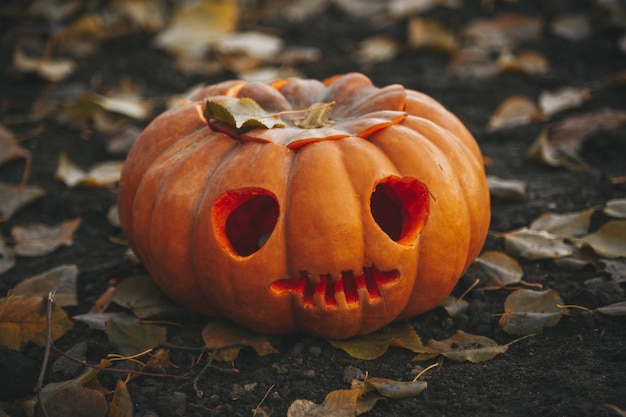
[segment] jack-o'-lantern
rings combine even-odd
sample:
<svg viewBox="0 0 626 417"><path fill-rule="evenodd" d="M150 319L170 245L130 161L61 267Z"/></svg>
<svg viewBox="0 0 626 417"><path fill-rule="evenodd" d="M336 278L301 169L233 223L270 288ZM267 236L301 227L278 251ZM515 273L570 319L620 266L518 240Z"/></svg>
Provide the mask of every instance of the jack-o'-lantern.
<svg viewBox="0 0 626 417"><path fill-rule="evenodd" d="M209 315L222 316L262 333L290 333L299 331L335 340L372 332L395 320L407 318L434 308L450 293L460 276L482 249L491 215L482 157L475 140L459 120L432 98L398 85L376 88L366 76L352 72L323 81L292 78L271 83L230 81L207 87L188 102L163 113L144 130L128 154L119 188L119 216L130 245L160 287L175 300ZM252 98L262 109L280 119L285 126L241 128L206 115L208 104L225 105L244 98ZM321 117L315 108L328 108Z"/></svg>

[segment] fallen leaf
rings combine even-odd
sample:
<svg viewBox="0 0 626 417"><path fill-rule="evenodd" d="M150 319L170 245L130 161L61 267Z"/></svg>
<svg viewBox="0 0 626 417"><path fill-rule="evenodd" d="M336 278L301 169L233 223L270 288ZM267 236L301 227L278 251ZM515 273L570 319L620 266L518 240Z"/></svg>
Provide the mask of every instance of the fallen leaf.
<svg viewBox="0 0 626 417"><path fill-rule="evenodd" d="M86 323L90 329L104 331L106 330L107 324L108 321L113 318L120 318L122 321L125 317L129 317L128 313L122 312L91 312L83 314L72 316L72 320Z"/></svg>
<svg viewBox="0 0 626 417"><path fill-rule="evenodd" d="M41 391L41 399L44 403L51 397L57 393L72 387L79 387L96 386L97 376L101 371L99 369L87 368L82 373L75 378L69 380L57 382L52 382L45 385ZM111 366L112 362L107 359L101 359L99 363L97 364L98 368L107 368Z"/></svg>
<svg viewBox="0 0 626 417"><path fill-rule="evenodd" d="M0 275L9 270L15 266L15 255L13 249L7 246L2 238L0 236Z"/></svg>
<svg viewBox="0 0 626 417"><path fill-rule="evenodd" d="M603 210L605 214L609 215L609 216L622 219L626 218L626 197L621 199L615 199L607 201Z"/></svg>
<svg viewBox="0 0 626 417"><path fill-rule="evenodd" d="M615 130L626 122L626 111L605 108L600 110L577 115L571 116L555 124L548 129L544 129L531 146L526 155L528 159L551 166L564 167L571 170L580 170L586 168L586 164L578 153L584 141L600 130Z"/></svg>
<svg viewBox="0 0 626 417"><path fill-rule="evenodd" d="M591 233L576 240L577 244L590 246L597 254L603 257L610 258L626 257L626 220L614 220L606 223L600 227L600 229L593 233Z"/></svg>
<svg viewBox="0 0 626 417"><path fill-rule="evenodd" d="M224 319L215 319L206 324L202 331L202 335L206 348L210 350L218 350L214 358L216 360L226 362L231 362L236 358L243 347L248 346L254 349L256 353L260 356L278 352L271 344L266 337L240 327Z"/></svg>
<svg viewBox="0 0 626 417"><path fill-rule="evenodd" d="M550 70L549 64L545 56L535 51L521 50L514 54L507 50L501 53L497 61L497 65L500 72L517 72L529 75L546 75Z"/></svg>
<svg viewBox="0 0 626 417"><path fill-rule="evenodd" d="M530 197L530 196L527 190L527 184L525 181L512 179L504 179L493 176L487 176L487 181L491 197L494 199L516 201L527 201Z"/></svg>
<svg viewBox="0 0 626 417"><path fill-rule="evenodd" d="M48 417L55 417L70 416L75 417L106 417L108 408L106 400L104 396L101 392L81 386L70 386L57 392L49 397L44 403Z"/></svg>
<svg viewBox="0 0 626 417"><path fill-rule="evenodd" d="M274 58L284 48L284 41L280 37L260 32L250 31L246 32L237 32L225 34L216 40L214 47L217 51L223 54L239 56L243 55L253 57L265 61Z"/></svg>
<svg viewBox="0 0 626 417"><path fill-rule="evenodd" d="M492 359L496 356L507 351L509 345L499 345L494 341L484 336L474 335L466 333L461 330L457 330L450 338L440 341L432 340L428 342L428 347L447 358L459 362L468 361L474 363L484 362ZM420 356L418 360L423 360Z"/></svg>
<svg viewBox="0 0 626 417"><path fill-rule="evenodd" d="M197 315L181 305L168 298L149 276L145 275L140 275L127 278L117 285L112 300L115 303L132 311L135 316L141 319L162 320L179 320L184 319L189 320Z"/></svg>
<svg viewBox="0 0 626 417"><path fill-rule="evenodd" d="M334 341L330 341L330 344L336 348L343 350L351 356L358 359L369 360L376 359L384 355L390 346L393 346L409 350L416 353L434 353L424 345L413 327L408 323L396 323L383 330L366 335L354 337L346 340Z"/></svg>
<svg viewBox="0 0 626 417"><path fill-rule="evenodd" d="M407 40L408 46L415 49L421 49L426 48L433 49L444 52L454 52L458 47L456 39L452 32L440 22L431 19L415 18L409 19Z"/></svg>
<svg viewBox="0 0 626 417"><path fill-rule="evenodd" d="M13 65L20 71L26 73L35 73L46 80L54 82L60 82L72 73L76 67L76 63L72 60L67 58L59 58L53 59L49 57L37 57L29 56L20 48L15 48L13 58Z"/></svg>
<svg viewBox="0 0 626 417"><path fill-rule="evenodd" d="M606 272L611 275L611 280L619 284L626 283L626 259L603 259L601 263L602 269Z"/></svg>
<svg viewBox="0 0 626 417"><path fill-rule="evenodd" d="M106 332L109 343L113 346L116 352L126 356L131 356L155 347L159 346L167 341L166 328L162 326L143 324L138 318L128 315L115 315L106 321Z"/></svg>
<svg viewBox="0 0 626 417"><path fill-rule="evenodd" d="M0 300L0 344L15 350L21 350L29 341L41 346L45 346L47 342L46 336L47 326L46 308L47 302L41 296L11 295L6 298ZM72 328L73 324L61 308L53 304L51 311L51 340L55 341Z"/></svg>
<svg viewBox="0 0 626 417"><path fill-rule="evenodd" d="M533 101L525 96L514 95L504 100L492 114L490 117L487 128L489 132L520 126L526 125L543 120L543 116Z"/></svg>
<svg viewBox="0 0 626 417"><path fill-rule="evenodd" d="M77 265L62 265L45 272L25 279L16 285L11 292L12 295L37 295L45 298L51 292L55 292L54 299L55 304L61 307L74 306L78 305L77 290L76 284L79 271Z"/></svg>
<svg viewBox="0 0 626 417"><path fill-rule="evenodd" d="M103 162L93 165L87 172L81 169L70 160L65 152L61 152L59 158L59 164L55 173L55 178L63 182L70 188L79 187L91 187L106 188L118 182L121 175L123 165L123 161L111 161Z"/></svg>
<svg viewBox="0 0 626 417"><path fill-rule="evenodd" d="M550 258L557 258L572 255L574 251L573 247L557 236L544 231L531 230L527 228L524 228L513 231L504 234L506 252L516 258L523 258L532 260Z"/></svg>
<svg viewBox="0 0 626 417"><path fill-rule="evenodd" d="M16 159L23 159L27 160L27 165L29 162L31 157L30 152L18 144L18 143L13 132L1 124L0 125L0 165Z"/></svg>
<svg viewBox="0 0 626 417"><path fill-rule="evenodd" d="M564 13L557 16L552 22L550 26L553 33L562 38L572 41L580 41L589 38L591 34L591 28L588 17L583 14Z"/></svg>
<svg viewBox="0 0 626 417"><path fill-rule="evenodd" d="M397 41L392 37L385 35L374 35L361 41L356 52L358 61L365 63L372 63L390 61L398 54L400 47Z"/></svg>
<svg viewBox="0 0 626 417"><path fill-rule="evenodd" d="M392 0L387 2L386 1L388 13L396 19L399 19L407 16L416 15L427 11L439 6L454 8L460 7L462 3L457 0Z"/></svg>
<svg viewBox="0 0 626 417"><path fill-rule="evenodd" d="M558 214L554 213L545 213L533 221L530 226L530 230L543 231L558 237L574 237L583 235L588 232L591 218L596 209L592 208L578 212Z"/></svg>
<svg viewBox="0 0 626 417"><path fill-rule="evenodd" d="M108 3L111 12L123 17L135 26L150 32L156 32L164 28L168 13L165 2L160 0L156 1L152 0L112 0Z"/></svg>
<svg viewBox="0 0 626 417"><path fill-rule="evenodd" d="M149 372L165 374L167 368L174 366L170 360L170 356L169 355L170 351L166 349L158 349L150 358L146 364L141 370L145 372Z"/></svg>
<svg viewBox="0 0 626 417"><path fill-rule="evenodd" d="M523 270L517 261L506 254L502 252L494 251L485 251L475 260L472 266L472 271L476 271L477 275L486 280L485 288L488 289L500 288L519 283L524 274Z"/></svg>
<svg viewBox="0 0 626 417"><path fill-rule="evenodd" d="M454 52L451 60L448 69L454 76L461 78L472 78L483 79L493 77L499 73L499 68L489 52L481 48L471 47L464 47Z"/></svg>
<svg viewBox="0 0 626 417"><path fill-rule="evenodd" d="M548 118L557 113L566 110L580 107L591 97L590 90L586 88L570 87L563 87L555 91L542 91L539 97L539 105L543 114Z"/></svg>
<svg viewBox="0 0 626 417"><path fill-rule="evenodd" d="M595 310L605 315L616 316L626 316L626 301L620 302L601 307L600 307Z"/></svg>
<svg viewBox="0 0 626 417"><path fill-rule="evenodd" d="M129 393L125 382L121 380L117 380L115 389L112 400L108 405L108 410L107 417L134 417L134 404Z"/></svg>
<svg viewBox="0 0 626 417"><path fill-rule="evenodd" d="M438 306L444 308L449 316L453 318L465 313L469 307L469 302L464 299L452 296L447 296Z"/></svg>
<svg viewBox="0 0 626 417"><path fill-rule="evenodd" d="M480 19L474 20L468 23L463 30L463 36L474 44L484 49L498 51L507 48L511 49L516 45L522 42L536 40L540 38L543 26L541 18L531 17L516 13L504 13L491 19Z"/></svg>
<svg viewBox="0 0 626 417"><path fill-rule="evenodd" d="M262 128L282 128L286 126L279 116L266 111L250 97L237 98L225 97L223 101L219 102L215 101L206 101L203 113L206 119L224 123L229 126L239 129Z"/></svg>
<svg viewBox="0 0 626 417"><path fill-rule="evenodd" d="M499 321L499 326L506 332L510 334L521 335L525 335L542 332L544 328L554 326L559 322L561 317L567 310L558 306L565 304L557 292L551 289L540 291L521 289L513 292L506 299L504 305L504 312Z"/></svg>
<svg viewBox="0 0 626 417"><path fill-rule="evenodd" d="M375 390L381 395L386 398L395 399L399 399L417 396L423 392L427 387L427 383L423 381L400 381L384 378L370 377L361 383L363 393L371 392Z"/></svg>
<svg viewBox="0 0 626 417"><path fill-rule="evenodd" d="M574 248L572 255L567 256L553 259L554 264L562 269L572 271L581 269L588 265L595 265L598 263L599 259L597 255L594 251L586 247L581 248Z"/></svg>
<svg viewBox="0 0 626 417"><path fill-rule="evenodd" d="M14 226L11 230L12 235L15 241L14 251L17 256L43 256L51 253L62 246L69 246L73 245L73 237L76 230L81 222L81 217L75 219L66 221L54 226L49 226L38 223Z"/></svg>
<svg viewBox="0 0 626 417"><path fill-rule="evenodd" d="M145 100L136 93L120 92L113 92L105 96L101 95L94 95L94 102L100 106L106 111L123 115L138 120L143 120L149 118L152 112L152 108L149 102Z"/></svg>
<svg viewBox="0 0 626 417"><path fill-rule="evenodd" d="M45 191L41 188L37 186L16 186L0 182L0 218L6 220L10 219L15 213L41 197L45 195Z"/></svg>
<svg viewBox="0 0 626 417"><path fill-rule="evenodd" d="M116 286L110 286L99 296L93 304L88 313L102 313L106 311L109 307L113 301L113 298L116 291Z"/></svg>

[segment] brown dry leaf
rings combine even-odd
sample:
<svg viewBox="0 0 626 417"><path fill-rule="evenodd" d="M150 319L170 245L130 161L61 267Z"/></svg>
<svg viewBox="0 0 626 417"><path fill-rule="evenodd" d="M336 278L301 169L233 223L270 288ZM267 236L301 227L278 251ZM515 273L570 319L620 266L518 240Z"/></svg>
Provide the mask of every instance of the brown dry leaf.
<svg viewBox="0 0 626 417"><path fill-rule="evenodd" d="M591 218L596 209L592 208L578 212L558 214L554 213L545 213L534 220L530 226L530 230L543 231L559 237L564 237L569 238L583 235L588 232Z"/></svg>
<svg viewBox="0 0 626 417"><path fill-rule="evenodd" d="M215 319L206 324L202 331L202 335L206 348L210 350L218 350L214 358L216 360L226 362L231 362L236 358L243 347L248 346L254 349L259 356L265 356L265 355L278 352L264 336L243 328L239 327L231 322L224 319Z"/></svg>
<svg viewBox="0 0 626 417"><path fill-rule="evenodd" d="M111 286L101 294L96 300L89 311L89 313L102 313L106 311L109 307L113 301L113 297L116 291L116 287Z"/></svg>
<svg viewBox="0 0 626 417"><path fill-rule="evenodd" d="M239 9L238 2L234 0L193 0L195 1L178 3L173 16L167 27L156 36L155 41L156 45L178 57L195 58L200 58L210 49L212 45L226 34L234 31L238 25L239 15Z"/></svg>
<svg viewBox="0 0 626 417"><path fill-rule="evenodd" d="M38 223L14 226L11 230L12 235L15 241L14 251L17 256L43 256L51 253L62 246L72 246L74 234L83 219L79 218L65 221L55 226L49 226Z"/></svg>
<svg viewBox="0 0 626 417"><path fill-rule="evenodd" d="M453 53L448 70L455 76L461 78L475 78L482 79L492 77L498 74L499 70L497 64L492 58L490 53L482 48L472 47L465 47Z"/></svg>
<svg viewBox="0 0 626 417"><path fill-rule="evenodd" d="M447 296L438 306L444 308L449 316L453 318L465 313L469 307L469 302L465 299L452 296Z"/></svg>
<svg viewBox="0 0 626 417"><path fill-rule="evenodd" d="M543 121L543 116L535 103L529 98L525 96L515 95L505 99L491 115L487 127L488 131L492 132L498 130L527 125L536 122Z"/></svg>
<svg viewBox="0 0 626 417"><path fill-rule="evenodd" d="M367 335L354 337L346 340L334 341L330 341L330 344L336 348L343 350L351 356L358 359L369 360L376 359L384 355L390 346L393 346L409 350L416 353L434 353L424 345L413 327L408 323L394 323L389 326L383 331L379 331Z"/></svg>
<svg viewBox="0 0 626 417"><path fill-rule="evenodd" d="M614 199L607 201L603 210L605 214L609 215L609 216L622 219L626 218L626 197L621 199Z"/></svg>
<svg viewBox="0 0 626 417"><path fill-rule="evenodd" d="M158 346L167 341L166 328L161 326L147 324L143 324L138 318L128 315L115 315L106 322L106 332L109 343L115 348L116 352L126 356L131 356L136 354Z"/></svg>
<svg viewBox="0 0 626 417"><path fill-rule="evenodd" d="M418 18L413 18L409 20L408 28L407 43L410 48L419 49L426 48L433 49L444 52L452 52L459 48L454 34L446 27L441 23L435 20Z"/></svg>
<svg viewBox="0 0 626 417"><path fill-rule="evenodd" d="M527 184L525 181L512 179L505 179L493 176L487 176L487 181L491 197L498 200L515 201L525 201L529 200L530 196L527 190Z"/></svg>
<svg viewBox="0 0 626 417"><path fill-rule="evenodd" d="M146 364L142 369L142 371L147 372L166 374L166 368L174 366L170 360L169 350L165 349L158 349L150 358Z"/></svg>
<svg viewBox="0 0 626 417"><path fill-rule="evenodd" d="M550 66L545 56L535 51L521 50L514 54L508 50L501 53L497 61L497 66L501 72L518 72L530 75L546 75L550 70Z"/></svg>
<svg viewBox="0 0 626 417"><path fill-rule="evenodd" d="M427 11L438 6L453 8L460 7L462 3L457 0L392 0L387 2L387 11L393 18L398 19L413 15L416 15Z"/></svg>
<svg viewBox="0 0 626 417"><path fill-rule="evenodd" d="M160 30L164 27L168 12L164 1L160 0L111 0L109 3L109 8L113 13L122 17L130 21L136 27L152 32L156 32Z"/></svg>
<svg viewBox="0 0 626 417"><path fill-rule="evenodd" d="M65 152L61 152L59 158L59 164L55 173L55 178L63 182L70 188L79 187L87 187L106 188L118 182L120 177L123 165L123 161L108 161L95 164L88 171L84 171L70 160Z"/></svg>
<svg viewBox="0 0 626 417"><path fill-rule="evenodd" d="M564 13L557 16L552 22L550 26L551 29L554 34L562 38L572 41L580 41L589 38L591 34L591 26L588 17L583 14Z"/></svg>
<svg viewBox="0 0 626 417"><path fill-rule="evenodd" d="M307 400L295 400L290 406L287 412L287 417L353 417L357 415L357 400L361 393L361 389L356 388L348 390L335 390L327 394L322 404L319 405Z"/></svg>
<svg viewBox="0 0 626 417"><path fill-rule="evenodd" d="M562 269L572 271L581 269L588 265L596 265L599 260L598 256L594 251L586 247L582 248L574 248L573 254L569 256L558 258L553 259L554 264Z"/></svg>
<svg viewBox="0 0 626 417"><path fill-rule="evenodd" d="M536 40L540 38L543 26L543 21L539 18L526 16L521 14L513 13L505 13L491 19L480 19L469 22L463 30L464 37L483 49L492 50L500 50L504 48L511 48L522 42Z"/></svg>
<svg viewBox="0 0 626 417"><path fill-rule="evenodd" d="M523 258L533 260L551 258L558 258L572 255L574 252L574 247L568 244L562 239L557 236L544 231L532 230L528 228L522 228L504 234L506 252L516 258Z"/></svg>
<svg viewBox="0 0 626 417"><path fill-rule="evenodd" d="M141 275L128 278L117 284L112 300L115 303L132 311L135 316L141 319L162 320L179 320L183 319L187 320L196 316L194 313L168 298L149 276L145 275Z"/></svg>
<svg viewBox="0 0 626 417"><path fill-rule="evenodd" d="M6 183L0 182L0 220L9 220L15 213L31 203L45 195L45 191L41 188L37 186L19 186L11 185Z"/></svg>
<svg viewBox="0 0 626 417"><path fill-rule="evenodd" d="M626 316L626 301L620 302L601 307L600 307L595 310L605 315L614 316Z"/></svg>
<svg viewBox="0 0 626 417"><path fill-rule="evenodd" d="M21 48L16 48L13 57L13 64L17 70L26 73L36 73L41 77L49 81L56 82L60 82L72 73L76 67L76 64L73 60L65 58L58 58L54 59L47 57L38 57L28 56Z"/></svg>
<svg viewBox="0 0 626 417"><path fill-rule="evenodd" d="M283 39L277 36L260 32L252 31L242 32L228 33L216 40L214 47L216 51L222 54L239 58L243 56L253 57L261 61L267 61L277 56L284 47L284 43Z"/></svg>
<svg viewBox="0 0 626 417"><path fill-rule="evenodd" d="M0 275L9 270L15 266L15 255L13 249L5 245L5 240L0 237Z"/></svg>
<svg viewBox="0 0 626 417"><path fill-rule="evenodd" d="M474 335L466 333L461 330L457 330L450 338L440 341L432 340L428 342L428 347L447 358L459 362L468 361L474 363L478 363L490 360L496 356L507 351L509 345L499 345L494 341L484 336ZM414 359L423 360L423 357L419 356Z"/></svg>
<svg viewBox="0 0 626 417"><path fill-rule="evenodd" d="M46 307L47 301L40 296L12 295L0 300L0 344L18 351L30 341L42 347L46 345L46 332L47 326ZM73 324L64 311L53 303L51 313L51 337L53 342L72 328Z"/></svg>
<svg viewBox="0 0 626 417"><path fill-rule="evenodd" d="M553 92L545 91L541 92L539 99L539 105L543 114L548 118L557 113L566 110L579 107L583 105L585 101L589 100L591 96L590 90L586 88L570 87L563 87Z"/></svg>
<svg viewBox="0 0 626 417"><path fill-rule="evenodd" d="M101 372L99 369L88 368L74 379L58 382L52 382L43 387L41 391L41 400L45 403L47 399L58 393L71 387L80 387L97 386L97 375ZM97 366L100 368L109 368L113 363L107 359L101 359Z"/></svg>
<svg viewBox="0 0 626 417"><path fill-rule="evenodd" d="M134 405L127 388L126 383L122 380L117 380L115 390L111 401L108 405L108 410L107 417L134 417Z"/></svg>
<svg viewBox="0 0 626 417"><path fill-rule="evenodd" d="M18 144L18 143L13 132L1 124L0 125L0 165L16 159L25 159L29 163L31 157L30 152ZM27 175L26 171L24 175Z"/></svg>
<svg viewBox="0 0 626 417"><path fill-rule="evenodd" d="M626 111L607 108L595 111L571 116L551 126L548 132L545 128L528 151L526 157L534 161L552 166L559 166L574 170L585 169L586 165L578 153L584 141L600 130L614 130L626 123Z"/></svg>
<svg viewBox="0 0 626 417"><path fill-rule="evenodd" d="M55 292L54 299L55 304L61 307L72 306L78 305L77 288L78 267L75 265L62 265L45 272L25 279L16 285L12 290L11 295L37 295L45 298L51 292Z"/></svg>
<svg viewBox="0 0 626 417"><path fill-rule="evenodd" d="M372 63L390 61L397 55L400 49L400 45L398 43L393 37L385 35L375 35L365 39L359 43L358 49L356 53L358 61L364 63Z"/></svg>
<svg viewBox="0 0 626 417"><path fill-rule="evenodd" d="M542 332L544 328L554 326L559 322L562 315L566 313L566 309L559 307L564 304L563 301L557 292L551 289L540 291L536 291L523 289L512 292L506 299L504 305L504 312L499 321L499 326L506 332L510 334L521 335L526 335Z"/></svg>
<svg viewBox="0 0 626 417"><path fill-rule="evenodd" d="M502 252L494 251L486 251L477 258L472 266L472 271L474 271L482 278L486 279L485 288L490 289L500 288L519 283L524 274L523 270L517 261L506 254Z"/></svg>
<svg viewBox="0 0 626 417"><path fill-rule="evenodd" d="M104 396L101 392L81 386L71 386L57 392L50 396L44 403L48 417L63 417L67 416L78 417L106 417L108 408L106 400Z"/></svg>
<svg viewBox="0 0 626 417"><path fill-rule="evenodd" d="M601 257L611 258L626 257L626 220L609 221L603 225L595 232L582 237L576 240L577 244L581 246L589 246Z"/></svg>
<svg viewBox="0 0 626 417"><path fill-rule="evenodd" d="M142 97L139 96L138 92L113 91L105 95L94 95L94 102L107 112L119 114L136 120L144 120L150 117L152 113L152 107L150 103Z"/></svg>

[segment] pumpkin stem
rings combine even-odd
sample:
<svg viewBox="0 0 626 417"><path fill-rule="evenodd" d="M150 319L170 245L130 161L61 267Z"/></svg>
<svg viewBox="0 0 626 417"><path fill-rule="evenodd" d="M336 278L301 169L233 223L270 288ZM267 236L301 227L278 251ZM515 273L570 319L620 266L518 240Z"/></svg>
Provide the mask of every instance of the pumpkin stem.
<svg viewBox="0 0 626 417"><path fill-rule="evenodd" d="M308 109L300 111L306 114L303 117L293 120L293 124L297 127L305 129L315 129L334 125L335 122L329 119L330 114L335 101L325 103L313 103Z"/></svg>

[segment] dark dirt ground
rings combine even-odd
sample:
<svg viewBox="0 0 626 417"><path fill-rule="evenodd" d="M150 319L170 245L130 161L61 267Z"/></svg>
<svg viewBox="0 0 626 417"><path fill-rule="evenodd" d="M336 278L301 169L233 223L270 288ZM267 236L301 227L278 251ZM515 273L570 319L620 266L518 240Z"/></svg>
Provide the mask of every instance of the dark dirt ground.
<svg viewBox="0 0 626 417"><path fill-rule="evenodd" d="M564 11L584 11L593 21L591 38L574 43L557 37L546 30L541 39L523 45L543 53L553 69L548 76L504 74L482 80L454 78L445 71L447 55L435 52L404 50L391 61L364 67L346 54L346 50L376 30L332 7L303 23L273 21L275 30L292 44L320 47L324 58L298 68L306 77L319 78L350 71L365 71L378 86L396 83L430 94L456 113L474 134L490 163L487 174L527 181L532 198L524 202L493 202L492 232L502 232L525 226L542 213L577 211L626 196L626 184L612 184L610 178L626 175L626 128L594 134L581 151L590 168L579 172L541 166L522 157L546 122L490 133L485 128L490 114L503 99L517 93L536 98L541 90L586 83L626 70L626 55L617 48L619 30L609 24L611 15L591 1L532 1L511 4L497 2L493 10L482 8L478 1L468 2L459 9L437 8L425 14L455 26L480 16L490 17L500 12L514 10L548 20ZM623 318L613 318L589 312L574 311L553 328L511 346L507 352L481 364L445 362L442 367L423 376L429 388L419 397L379 402L368 416L618 416L606 403L626 409L626 324ZM300 335L284 337L277 346L281 353L260 357L245 349L235 362L238 373L209 370L198 383L205 396L199 399L189 381L141 377L128 384L137 416L249 416L270 387L274 387L262 406L269 416L284 416L291 402L302 397L320 403L329 391L348 388L353 367L374 376L410 381L415 375L412 353L394 348L379 360L361 362L330 346L327 341ZM21 142L33 154L33 169L28 183L44 187L47 195L0 225L1 236L8 237L13 225L31 222L55 223L79 216L83 219L73 245L39 258L19 258L15 267L0 277L1 295L23 279L61 264L76 264L79 268L79 306L67 309L70 316L87 312L112 278L120 280L143 271L123 258L125 247L110 241L109 236L121 237L120 231L107 223L106 212L116 199L114 192L98 189L70 189L54 178L59 151L64 150L83 167L114 158L106 152L104 139L98 134L82 140L79 132L50 118L37 122L14 123L8 126L19 135L41 126L42 130ZM94 56L82 60L70 80L88 83L94 73L101 73L103 85L117 86L122 75L129 75L144 88L147 96L164 96L180 92L199 81L211 82L232 77L226 73L214 77L186 76L176 70L167 54L151 45L151 36L142 32L104 43ZM446 338L458 329L489 337L502 344L515 339L498 328L497 323L507 292L474 290L468 296L470 311L452 320L440 309L411 320L423 340ZM624 299L624 286L588 286L588 279L608 275L591 266L575 272L561 270L549 261L521 261L527 281L540 283L559 292L564 302L594 308ZM32 102L49 84L34 76L17 75L11 68L12 49L22 20L0 12L0 31L2 38L0 89L0 122L29 113ZM104 333L79 323L55 344L65 351L84 339L90 341L89 358L93 363L112 351ZM626 110L626 88L618 85L596 91L583 107L553 116L555 121L575 113L607 107ZM193 353L173 350L170 359L180 367L168 369L171 373L195 375L202 365L192 366ZM38 373L45 349L29 345L19 358ZM24 162L17 161L0 166L1 181L19 182ZM406 20L381 29L402 41L405 35ZM22 381L34 387L36 380L27 371L7 386L16 389ZM14 417L25 415L18 401L7 405L7 414ZM502 240L490 237L485 248L503 250ZM474 278L461 279L455 293L461 293ZM48 371L46 381L64 380L64 375ZM113 377L103 373L104 386L113 387ZM595 215L592 229L604 220Z"/></svg>

